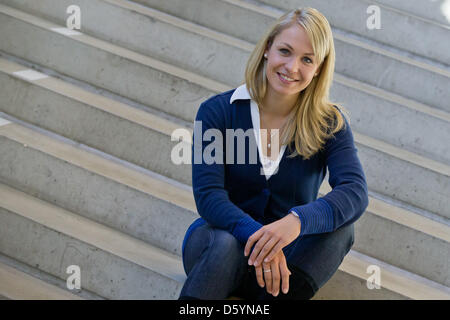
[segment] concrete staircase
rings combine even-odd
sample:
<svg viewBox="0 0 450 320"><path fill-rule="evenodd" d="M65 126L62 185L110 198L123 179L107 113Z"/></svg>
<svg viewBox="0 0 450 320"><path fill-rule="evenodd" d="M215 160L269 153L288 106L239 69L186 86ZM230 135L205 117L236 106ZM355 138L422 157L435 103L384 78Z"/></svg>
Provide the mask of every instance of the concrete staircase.
<svg viewBox="0 0 450 320"><path fill-rule="evenodd" d="M190 165L174 165L170 157L174 145L192 141L171 139L174 129L183 128L191 132L197 108L209 96L237 87L241 83L246 60L254 44L268 25L285 10L301 5L314 6L323 12L332 23L337 53L336 77L332 90L332 99L342 103L351 112L351 124L370 190L370 205L355 227L355 244L335 275L316 295L314 299L450 299L450 103L450 62L449 25L408 11L403 7L388 7L380 1L382 30L365 30L367 2L362 0L319 1L161 0L0 0L0 296L9 299L177 299L185 277L181 259L181 245L186 228L198 216L192 194ZM66 29L66 8L74 3L81 8L81 30L74 32ZM66 289L67 268L75 264L81 269L81 290ZM381 270L381 289L367 288L368 267L373 265ZM325 181L319 193L327 193L331 189Z"/></svg>

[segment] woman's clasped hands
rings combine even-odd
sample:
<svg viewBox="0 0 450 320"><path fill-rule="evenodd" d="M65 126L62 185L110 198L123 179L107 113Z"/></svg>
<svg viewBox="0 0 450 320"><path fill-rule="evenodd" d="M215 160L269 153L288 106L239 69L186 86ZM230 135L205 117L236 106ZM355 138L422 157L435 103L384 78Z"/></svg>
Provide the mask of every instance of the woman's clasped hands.
<svg viewBox="0 0 450 320"><path fill-rule="evenodd" d="M266 286L266 291L276 297L279 293L280 285L284 294L288 293L289 287L289 277L291 273L288 268L286 259L282 249L296 239L300 235L301 225L299 218L291 214L289 214L284 217L270 224L266 225L250 236L244 249L245 257L251 254L248 260L248 265L254 265L258 284L262 287Z"/></svg>

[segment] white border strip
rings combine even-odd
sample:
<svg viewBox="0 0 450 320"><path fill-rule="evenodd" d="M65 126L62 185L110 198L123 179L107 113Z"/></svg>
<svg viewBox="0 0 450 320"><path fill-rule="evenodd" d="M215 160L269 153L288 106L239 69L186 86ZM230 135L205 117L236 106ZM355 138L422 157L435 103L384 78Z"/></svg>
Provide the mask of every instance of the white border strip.
<svg viewBox="0 0 450 320"><path fill-rule="evenodd" d="M54 28L51 28L52 31L62 34L66 36L73 36L82 35L82 33L74 30L62 27L58 28L58 27Z"/></svg>
<svg viewBox="0 0 450 320"><path fill-rule="evenodd" d="M31 69L27 69L25 70L18 71L11 73L15 76L24 79L28 81L34 81L46 78L50 77L49 76L43 73L41 73Z"/></svg>
<svg viewBox="0 0 450 320"><path fill-rule="evenodd" d="M4 125L10 124L11 122L3 118L0 118L0 127Z"/></svg>

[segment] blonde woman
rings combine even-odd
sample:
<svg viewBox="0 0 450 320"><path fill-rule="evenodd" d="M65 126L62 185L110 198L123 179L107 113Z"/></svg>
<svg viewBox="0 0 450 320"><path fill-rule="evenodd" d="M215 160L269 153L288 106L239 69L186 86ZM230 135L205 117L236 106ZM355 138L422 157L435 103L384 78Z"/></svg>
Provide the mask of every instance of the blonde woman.
<svg viewBox="0 0 450 320"><path fill-rule="evenodd" d="M320 12L311 8L300 8L284 15L277 20L255 47L247 63L244 85L210 98L200 105L195 122L192 173L194 197L200 217L188 229L183 244L183 262L187 277L179 299L224 299L232 295L252 299L310 299L334 274L353 244L354 238L353 223L362 215L368 204L368 195L364 172L358 158L350 127L340 108L328 100L334 69L335 57L332 33L328 21ZM318 191L328 168L332 191L317 200ZM256 161L252 161L252 150L256 150ZM244 141L238 137L241 132L245 132Z"/></svg>

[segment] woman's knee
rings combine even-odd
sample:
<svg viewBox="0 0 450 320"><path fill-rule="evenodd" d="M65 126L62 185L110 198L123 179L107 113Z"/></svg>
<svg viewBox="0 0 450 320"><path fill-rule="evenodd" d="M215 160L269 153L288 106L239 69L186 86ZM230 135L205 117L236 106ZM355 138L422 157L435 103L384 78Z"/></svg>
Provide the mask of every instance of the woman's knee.
<svg viewBox="0 0 450 320"><path fill-rule="evenodd" d="M239 258L243 258L243 248L235 237L227 231L215 228L212 227L206 224L195 229L187 242L183 258L186 273L189 274L190 271L195 264L203 260L208 260L209 264L219 269L222 265L225 268L229 268L231 264L239 263Z"/></svg>
<svg viewBox="0 0 450 320"><path fill-rule="evenodd" d="M343 255L346 255L350 250L354 243L354 224L350 224L350 225L345 226L335 231L335 235L334 236L336 244L339 245L341 251Z"/></svg>
<svg viewBox="0 0 450 320"><path fill-rule="evenodd" d="M243 248L240 243L233 235L228 232L224 230L218 229L214 229L213 233L212 242L210 246L212 251L211 254L212 258L216 259L219 261L239 260L244 256L243 252Z"/></svg>

